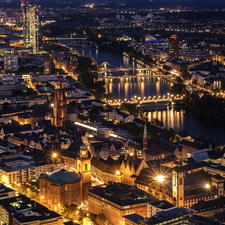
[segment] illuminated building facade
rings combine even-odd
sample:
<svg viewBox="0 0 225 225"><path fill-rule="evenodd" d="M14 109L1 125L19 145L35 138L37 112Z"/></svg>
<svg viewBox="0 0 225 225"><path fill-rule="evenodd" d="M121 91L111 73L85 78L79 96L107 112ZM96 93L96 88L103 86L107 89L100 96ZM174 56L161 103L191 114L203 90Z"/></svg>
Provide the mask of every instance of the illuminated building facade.
<svg viewBox="0 0 225 225"><path fill-rule="evenodd" d="M123 216L128 215L132 213L135 213L143 217L147 217L147 203L158 200L150 194L133 186L115 182L110 183L106 186L102 187L102 186L95 187L89 191L88 197L89 207L89 211L96 214L104 213L107 217L109 223L114 224L121 224L121 220Z"/></svg>
<svg viewBox="0 0 225 225"><path fill-rule="evenodd" d="M19 153L12 155L8 156L4 156L4 160L5 160L4 164L1 164L0 169L0 182L4 183L5 184L23 183L34 180L38 180L40 174L54 171L60 169L64 167L64 163L52 164L54 163L48 164L42 164L44 165L38 164L38 165L33 162L33 159Z"/></svg>
<svg viewBox="0 0 225 225"><path fill-rule="evenodd" d="M63 224L63 219L61 215L55 212L51 211L47 208L37 202L34 201L24 195L20 195L18 196L12 197L1 200L0 201L0 224L3 225L3 224L8 225L19 225L32 224L53 225L58 225Z"/></svg>
<svg viewBox="0 0 225 225"><path fill-rule="evenodd" d="M7 71L17 71L18 69L18 55L15 55L11 53L7 53L9 54L5 54L4 57L4 70Z"/></svg>
<svg viewBox="0 0 225 225"><path fill-rule="evenodd" d="M55 89L54 98L53 115L53 125L57 127L61 127L63 125L63 121L65 121L68 119L67 116L67 109L66 100L65 91L62 85L61 78L62 77L59 77L58 82L58 84L56 88Z"/></svg>
<svg viewBox="0 0 225 225"><path fill-rule="evenodd" d="M171 35L169 39L169 59L178 59L179 55L179 49L177 35Z"/></svg>
<svg viewBox="0 0 225 225"><path fill-rule="evenodd" d="M63 206L74 204L80 206L83 202L87 202L88 198L88 192L91 188L91 159L90 154L86 146L87 145L81 145L78 158L77 159L77 163L78 173L74 171L68 171L64 169L59 170L49 174L42 174L39 179L40 199L41 203L48 204L52 210L56 211L62 209L59 207L65 207Z"/></svg>
<svg viewBox="0 0 225 225"><path fill-rule="evenodd" d="M40 23L39 19L40 11L39 13L40 6L35 5L28 3L30 2L21 1L22 14L23 30L24 39L25 47L32 47L33 49L33 53L37 53L40 47L41 36L40 27Z"/></svg>
<svg viewBox="0 0 225 225"><path fill-rule="evenodd" d="M51 74L51 66L52 58L50 57L44 57L44 74Z"/></svg>

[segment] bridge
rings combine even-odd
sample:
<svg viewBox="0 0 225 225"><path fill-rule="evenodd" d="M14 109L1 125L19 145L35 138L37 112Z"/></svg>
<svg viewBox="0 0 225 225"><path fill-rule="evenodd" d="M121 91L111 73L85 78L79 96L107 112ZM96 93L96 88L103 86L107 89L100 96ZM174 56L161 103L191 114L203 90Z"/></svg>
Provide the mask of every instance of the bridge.
<svg viewBox="0 0 225 225"><path fill-rule="evenodd" d="M71 46L86 45L91 46L97 48L98 48L97 44L94 42L87 40L87 38L85 37L68 37L61 36L57 37L43 37L43 42L56 42L62 40L66 40L71 41Z"/></svg>
<svg viewBox="0 0 225 225"><path fill-rule="evenodd" d="M103 62L102 64L98 65L98 69L97 71L93 71L93 72L97 72L99 74L110 72L125 71L132 71L137 70L139 74L140 73L141 73L145 72L151 74L151 71L149 67L129 67L125 68L121 67L119 68L112 65L107 62ZM107 66L113 67L111 68L107 68Z"/></svg>
<svg viewBox="0 0 225 225"><path fill-rule="evenodd" d="M97 72L98 74L98 80L103 80L111 82L113 82L114 79L125 79L125 82L128 82L135 78L141 78L141 82L144 82L146 77L160 77L166 79L171 82L173 83L177 83L176 82L172 77L172 74L167 75L154 72L151 71L149 67L137 67L119 68L112 65L106 62L101 63L103 64L98 65L99 70L97 71L91 71L93 72ZM124 72L129 71L133 71L137 69L138 73L134 75L128 75L128 74L116 76L108 75L107 73L111 72L115 72L119 71ZM97 64L95 60L95 59L92 58L93 62L96 64ZM107 68L107 66L113 67L111 69ZM154 69L153 69L151 70L156 70ZM104 76L101 75L104 74Z"/></svg>
<svg viewBox="0 0 225 225"><path fill-rule="evenodd" d="M120 106L121 104L121 103L138 104L140 106L141 104L148 103L153 103L166 102L170 104L171 105L176 104L174 103L182 101L184 96L179 96L167 95L169 96L164 95L162 96L149 96L147 99L146 97L142 98L141 97L133 96L135 97L130 99L132 100L124 99L125 100L117 99L113 100L115 101L109 100L108 99L107 103L114 106Z"/></svg>
<svg viewBox="0 0 225 225"><path fill-rule="evenodd" d="M144 82L146 77L157 77L168 78L168 79L172 77L169 75L153 74L152 75L146 74L129 75L127 75L126 73L125 75L117 76L111 76L103 77L99 77L98 80L103 80L111 82L115 79L125 79L125 82L128 82L135 78L140 78L142 83L143 82Z"/></svg>

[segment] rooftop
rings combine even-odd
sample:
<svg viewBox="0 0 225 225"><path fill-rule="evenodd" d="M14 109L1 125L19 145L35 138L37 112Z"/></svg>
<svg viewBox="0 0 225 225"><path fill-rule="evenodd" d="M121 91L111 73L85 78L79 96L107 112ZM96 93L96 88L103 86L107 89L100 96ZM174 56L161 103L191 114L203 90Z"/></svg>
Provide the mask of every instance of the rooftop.
<svg viewBox="0 0 225 225"><path fill-rule="evenodd" d="M130 221L136 224L140 223L138 222L144 219L145 218L141 216L135 213L136 214L132 214L124 216L124 218L125 218Z"/></svg>
<svg viewBox="0 0 225 225"><path fill-rule="evenodd" d="M60 219L61 217L57 212L51 211L47 208L34 201L30 200L30 199L23 195L22 195L15 197L7 198L3 200L0 200L0 205L5 208L7 212L11 215L18 221L22 224L22 223L26 223L34 221L42 221L52 219Z"/></svg>
<svg viewBox="0 0 225 225"><path fill-rule="evenodd" d="M93 196L97 196L101 198L103 198L120 206L126 207L127 206L137 204L146 203L157 200L156 198L149 194L144 191L132 186L120 183L115 183L111 182L108 186L104 187L95 187L91 190L89 191L89 195Z"/></svg>
<svg viewBox="0 0 225 225"><path fill-rule="evenodd" d="M78 173L74 172L71 172L64 169L62 169L57 171L56 171L48 175L48 177L53 183L57 183L60 184L66 182L74 182L82 178L82 175ZM43 174L40 176L44 176Z"/></svg>
<svg viewBox="0 0 225 225"><path fill-rule="evenodd" d="M155 207L166 210L167 209L175 207L175 205L174 205L169 202L165 200L161 200L163 201L156 201L148 203L149 204Z"/></svg>

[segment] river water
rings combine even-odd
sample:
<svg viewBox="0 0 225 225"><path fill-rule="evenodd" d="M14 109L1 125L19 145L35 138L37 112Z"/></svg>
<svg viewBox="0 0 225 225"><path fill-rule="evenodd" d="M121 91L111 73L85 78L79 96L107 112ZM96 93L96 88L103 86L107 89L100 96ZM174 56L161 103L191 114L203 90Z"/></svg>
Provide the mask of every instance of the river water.
<svg viewBox="0 0 225 225"><path fill-rule="evenodd" d="M225 144L225 124L222 124L216 120L202 116L192 112L188 112L183 109L185 108L172 108L167 107L166 103L151 103L141 105L145 107L149 110L148 117L149 121L152 121L153 118L157 118L163 122L165 128L173 128L176 132L186 130L190 134L196 134L214 138L218 137L221 143ZM145 78L145 80L143 83L140 78L135 78L127 82L123 79L114 79L112 83L108 82L106 86L107 92L114 93L116 98L123 100L126 99L130 99L135 96L140 97L156 96L160 96L167 95L170 89L171 84L167 81L162 78L158 79L154 77ZM100 63L107 62L116 67L137 67L136 63L120 55L105 51L93 49L80 49L79 52L84 55L93 57L99 65ZM125 72L116 72L109 75L124 75ZM129 74L134 74L137 72L130 70L132 71L127 72Z"/></svg>

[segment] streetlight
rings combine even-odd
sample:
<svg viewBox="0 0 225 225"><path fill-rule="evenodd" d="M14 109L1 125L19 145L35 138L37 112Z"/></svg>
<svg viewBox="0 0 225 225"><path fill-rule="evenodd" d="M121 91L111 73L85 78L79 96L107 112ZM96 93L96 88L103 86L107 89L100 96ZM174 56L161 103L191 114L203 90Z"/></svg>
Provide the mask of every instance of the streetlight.
<svg viewBox="0 0 225 225"><path fill-rule="evenodd" d="M206 189L209 189L210 187L209 183L208 185L207 183L205 186Z"/></svg>
<svg viewBox="0 0 225 225"><path fill-rule="evenodd" d="M57 153L53 153L52 155L54 159L55 158L57 157Z"/></svg>
<svg viewBox="0 0 225 225"><path fill-rule="evenodd" d="M157 176L156 180L161 183L164 181L164 177L162 175L158 175L160 176Z"/></svg>

